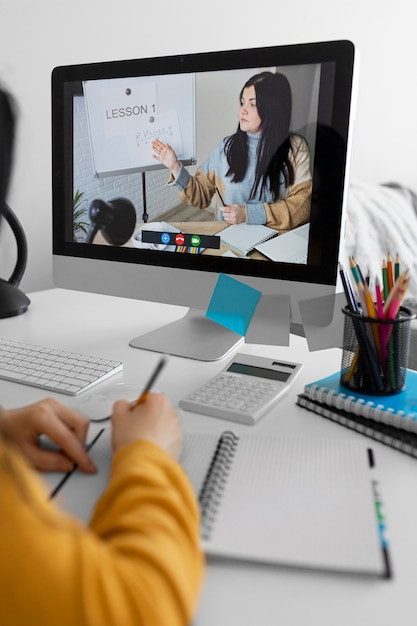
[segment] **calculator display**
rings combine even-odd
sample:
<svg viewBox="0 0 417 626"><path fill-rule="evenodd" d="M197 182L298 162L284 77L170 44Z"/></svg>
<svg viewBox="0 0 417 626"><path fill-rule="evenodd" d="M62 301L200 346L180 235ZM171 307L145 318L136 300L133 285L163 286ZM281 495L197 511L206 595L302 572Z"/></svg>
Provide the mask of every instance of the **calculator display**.
<svg viewBox="0 0 417 626"><path fill-rule="evenodd" d="M256 366L234 362L228 367L227 371L240 374L263 378L277 381L286 382L290 375L290 373L285 372L278 370L274 370Z"/></svg>

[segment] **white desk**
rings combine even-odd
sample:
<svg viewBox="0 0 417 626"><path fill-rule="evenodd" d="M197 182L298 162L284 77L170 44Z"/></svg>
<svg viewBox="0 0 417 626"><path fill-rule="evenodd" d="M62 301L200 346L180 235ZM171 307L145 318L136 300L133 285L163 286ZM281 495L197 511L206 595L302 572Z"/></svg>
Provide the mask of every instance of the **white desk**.
<svg viewBox="0 0 417 626"><path fill-rule="evenodd" d="M375 451L386 514L394 578L388 581L315 573L249 564L210 564L207 571L206 582L194 626L274 625L285 626L360 626L365 625L391 626L394 622L401 626L415 625L415 588L417 577L417 461L369 439ZM131 348L128 343L131 338L180 317L184 309L162 305L60 290L52 290L30 294L31 304L27 313L18 317L0 320L0 336L123 360L124 372L95 388L94 393L106 395L119 383L134 384L141 388L158 359L156 354ZM242 351L303 362L305 367L290 393L255 427L233 425L238 428L311 437L344 438L361 436L295 406L295 397L306 383L336 371L340 365L340 351L336 349L308 353L304 339L292 337L290 347L244 346ZM172 357L157 383L157 388L167 394L175 406L181 397L224 367L225 361L206 363ZM20 406L45 396L42 391L21 385L0 381L0 398L4 407ZM183 420L185 430L223 431L226 421L186 413ZM60 399L77 408L82 399L57 395Z"/></svg>

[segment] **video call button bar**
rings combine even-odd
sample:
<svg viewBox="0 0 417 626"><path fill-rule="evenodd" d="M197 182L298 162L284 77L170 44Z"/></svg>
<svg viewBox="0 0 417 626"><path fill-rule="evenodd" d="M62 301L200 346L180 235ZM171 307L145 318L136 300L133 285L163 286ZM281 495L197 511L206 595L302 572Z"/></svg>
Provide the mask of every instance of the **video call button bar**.
<svg viewBox="0 0 417 626"><path fill-rule="evenodd" d="M184 233L175 233L163 231L148 231L143 228L141 232L142 243L148 243L169 245L193 247L198 248L205 248L220 249L220 237L216 235L190 234Z"/></svg>

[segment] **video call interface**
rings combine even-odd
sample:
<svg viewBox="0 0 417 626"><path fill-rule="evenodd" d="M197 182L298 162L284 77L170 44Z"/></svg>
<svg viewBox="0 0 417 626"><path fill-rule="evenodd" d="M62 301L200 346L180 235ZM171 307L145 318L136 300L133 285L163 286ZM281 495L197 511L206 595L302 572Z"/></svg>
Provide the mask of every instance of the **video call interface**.
<svg viewBox="0 0 417 626"><path fill-rule="evenodd" d="M73 198L72 233L66 232L66 239L80 244L115 245L136 249L170 253L233 256L276 262L307 263L317 124L326 115L331 116L333 91L331 83L332 62L291 66L253 68L177 74L88 80L72 85L72 160ZM240 130L244 132L254 88L243 88L253 76L264 72L283 75L289 84L291 96L291 115L289 135L297 138L293 160L294 182L288 185L281 172L279 194L274 194L267 183L261 194L252 196L252 200L260 209L250 223L246 221L248 214L237 217L242 221L228 222L224 207L231 205L245 206L245 184L234 197L234 186L224 169L216 173L217 162L222 160L222 141ZM160 161L156 150L168 145L192 181L203 168L203 190L188 195L176 181L168 167ZM280 213L279 203L285 203L288 212L294 211L300 214L290 227L280 228L278 219L272 223L269 216ZM104 217L93 231L92 208L97 201L109 211L110 218ZM111 223L122 222L124 236L113 238ZM323 69L326 69L326 100L323 107ZM254 124L247 126L249 135L260 136ZM259 120L261 107L256 104ZM302 166L297 166L302 152Z"/></svg>

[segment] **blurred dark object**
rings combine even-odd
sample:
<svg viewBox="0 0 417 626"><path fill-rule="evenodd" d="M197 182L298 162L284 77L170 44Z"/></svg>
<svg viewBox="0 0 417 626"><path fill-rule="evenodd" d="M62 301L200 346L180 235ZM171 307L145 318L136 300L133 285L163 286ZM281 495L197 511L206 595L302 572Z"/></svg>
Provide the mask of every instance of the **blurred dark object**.
<svg viewBox="0 0 417 626"><path fill-rule="evenodd" d="M108 202L98 199L92 201L88 210L88 214L91 224L91 228L87 236L85 243L92 243L97 232L100 231L106 241L110 244L120 246L127 242L133 234L136 224L136 211L131 201L125 198L117 198Z"/></svg>
<svg viewBox="0 0 417 626"><path fill-rule="evenodd" d="M0 279L0 318L10 317L24 313L30 304L30 300L18 287L26 267L27 259L27 242L22 226L14 213L6 203L6 197L11 176L15 128L15 119L14 104L11 97L0 88L0 227L3 216L11 228L15 237L17 246L17 259L15 267L9 280Z"/></svg>

